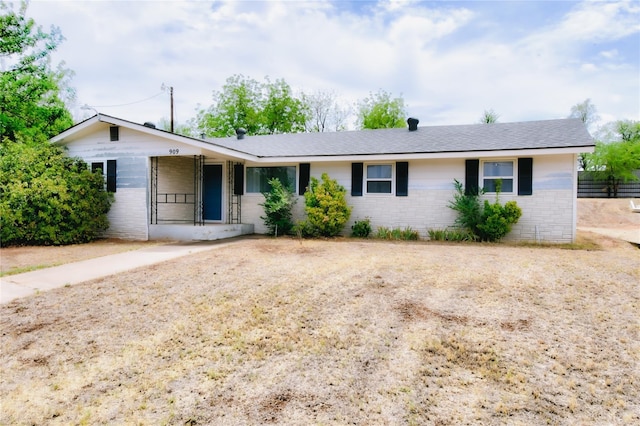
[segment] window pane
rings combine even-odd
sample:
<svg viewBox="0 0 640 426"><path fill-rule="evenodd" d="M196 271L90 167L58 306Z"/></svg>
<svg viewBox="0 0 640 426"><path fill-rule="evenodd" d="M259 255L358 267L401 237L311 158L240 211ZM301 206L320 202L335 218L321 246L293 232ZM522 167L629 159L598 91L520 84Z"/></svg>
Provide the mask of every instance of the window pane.
<svg viewBox="0 0 640 426"><path fill-rule="evenodd" d="M391 179L392 175L392 169L391 165L367 165L367 178L370 179L385 179L383 178Z"/></svg>
<svg viewBox="0 0 640 426"><path fill-rule="evenodd" d="M367 184L367 192L370 193L391 193L391 181L368 181Z"/></svg>
<svg viewBox="0 0 640 426"><path fill-rule="evenodd" d="M483 172L484 176L498 176L513 177L513 161L507 161L505 162L485 162Z"/></svg>
<svg viewBox="0 0 640 426"><path fill-rule="evenodd" d="M483 183L483 187L486 192L496 192L496 181L499 179L484 179ZM501 192L506 193L513 192L513 179L501 179L502 183Z"/></svg>
<svg viewBox="0 0 640 426"><path fill-rule="evenodd" d="M247 193L260 193L267 192L271 189L268 181L273 178L277 178L282 182L285 187L288 186L295 189L295 181L296 169L293 165L286 167L247 167Z"/></svg>

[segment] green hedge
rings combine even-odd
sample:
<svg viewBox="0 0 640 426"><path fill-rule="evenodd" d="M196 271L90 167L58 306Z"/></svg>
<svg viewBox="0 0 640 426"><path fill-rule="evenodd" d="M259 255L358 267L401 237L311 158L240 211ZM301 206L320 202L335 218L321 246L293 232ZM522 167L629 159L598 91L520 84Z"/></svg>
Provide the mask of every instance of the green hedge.
<svg viewBox="0 0 640 426"><path fill-rule="evenodd" d="M107 216L113 197L104 190L104 179L102 174L91 172L85 162L79 159L67 157L61 149L47 143L35 144L22 143L5 140L0 147L0 239L2 246L17 245L59 245L88 242L100 236L109 226Z"/></svg>

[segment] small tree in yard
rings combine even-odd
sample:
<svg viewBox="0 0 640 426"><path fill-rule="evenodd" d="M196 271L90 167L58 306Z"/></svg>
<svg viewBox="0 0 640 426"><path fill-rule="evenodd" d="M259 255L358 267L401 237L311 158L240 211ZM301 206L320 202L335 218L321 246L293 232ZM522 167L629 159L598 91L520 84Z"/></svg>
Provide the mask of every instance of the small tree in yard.
<svg viewBox="0 0 640 426"><path fill-rule="evenodd" d="M265 216L261 217L268 229L270 235L284 235L290 233L294 226L292 219L292 209L296 202L292 189L284 186L278 178L273 178L269 180L271 191L263 193L265 200L264 204L259 204L264 207Z"/></svg>
<svg viewBox="0 0 640 426"><path fill-rule="evenodd" d="M499 195L501 187L501 182L496 180L496 202L490 203L487 199L482 206L478 197L485 192L481 189L465 194L463 186L459 181L455 180L454 184L456 192L454 195L454 200L448 206L459 213L455 223L460 227L465 229L475 236L476 240L493 242L498 241L508 234L511 230L512 225L516 223L522 215L522 211L515 201L509 201L503 205L499 203Z"/></svg>
<svg viewBox="0 0 640 426"><path fill-rule="evenodd" d="M328 174L323 173L320 182L315 178L311 176L309 188L304 194L305 200L305 210L307 214L307 220L301 225L302 233L307 236L318 236L329 237L339 235L350 217L351 209L346 202L346 189L337 183L337 181L329 178Z"/></svg>

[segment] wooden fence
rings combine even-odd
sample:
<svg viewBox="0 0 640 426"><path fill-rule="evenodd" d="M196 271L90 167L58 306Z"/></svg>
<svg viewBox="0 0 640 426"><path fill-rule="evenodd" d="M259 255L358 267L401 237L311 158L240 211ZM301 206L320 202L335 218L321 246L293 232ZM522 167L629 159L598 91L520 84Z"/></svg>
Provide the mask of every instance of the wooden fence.
<svg viewBox="0 0 640 426"><path fill-rule="evenodd" d="M591 172L578 171L578 198L613 198L614 196L613 191L606 180L600 179ZM617 198L640 198L640 180L624 183L620 183L617 192ZM640 170L637 170L634 174L640 178Z"/></svg>

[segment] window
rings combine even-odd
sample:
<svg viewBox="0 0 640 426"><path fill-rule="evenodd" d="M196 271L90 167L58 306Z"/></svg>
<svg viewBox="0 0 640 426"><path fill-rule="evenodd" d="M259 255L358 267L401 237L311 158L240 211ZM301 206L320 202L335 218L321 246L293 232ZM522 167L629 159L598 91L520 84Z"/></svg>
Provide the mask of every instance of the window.
<svg viewBox="0 0 640 426"><path fill-rule="evenodd" d="M101 174L103 174L104 167L104 163L100 162L92 162L91 165L91 171L94 173L98 172Z"/></svg>
<svg viewBox="0 0 640 426"><path fill-rule="evenodd" d="M486 192L492 193L496 193L496 184L499 179L502 183L501 192L508 193L512 193L514 186L514 161L484 161L482 169L483 175L482 177L483 187Z"/></svg>
<svg viewBox="0 0 640 426"><path fill-rule="evenodd" d="M109 192L116 192L116 183L117 164L116 160L107 160L106 177L106 182L105 189ZM105 175L105 170L103 162L91 162L91 171L94 173L100 173L101 175Z"/></svg>
<svg viewBox="0 0 640 426"><path fill-rule="evenodd" d="M391 194L392 190L392 165L388 164L379 164L375 165L366 165L366 192L371 194L372 193Z"/></svg>
<svg viewBox="0 0 640 426"><path fill-rule="evenodd" d="M268 192L270 188L268 181L273 178L278 178L284 185L295 189L296 177L296 166L284 166L282 167L247 167L247 178L246 189L247 193L259 193Z"/></svg>
<svg viewBox="0 0 640 426"><path fill-rule="evenodd" d="M117 126L110 126L110 141L118 141L119 139L119 127Z"/></svg>

